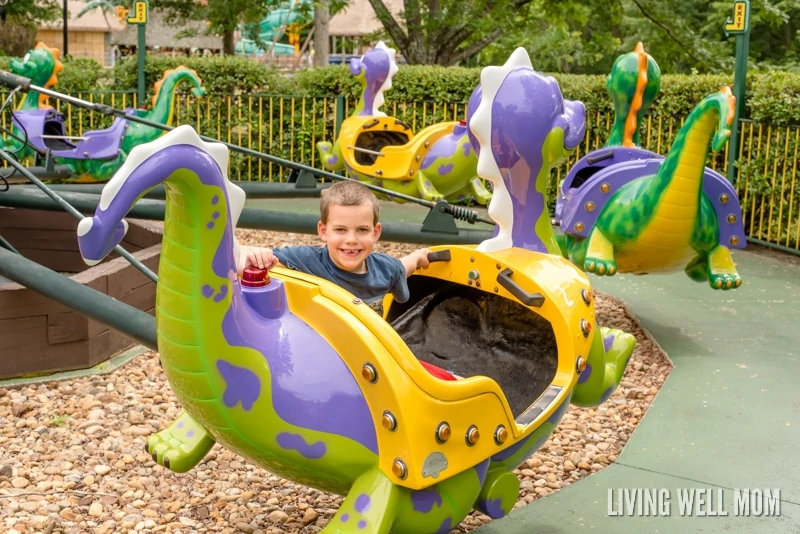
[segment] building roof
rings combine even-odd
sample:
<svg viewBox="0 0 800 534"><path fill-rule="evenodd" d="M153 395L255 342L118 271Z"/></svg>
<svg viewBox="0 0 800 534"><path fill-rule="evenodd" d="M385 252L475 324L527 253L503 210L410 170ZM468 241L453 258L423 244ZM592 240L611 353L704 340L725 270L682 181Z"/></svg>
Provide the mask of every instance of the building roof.
<svg viewBox="0 0 800 534"><path fill-rule="evenodd" d="M382 23L376 18L374 10L368 0L351 0L347 6L330 19L329 28L329 36L360 37L384 30ZM404 11L404 0L384 0L386 7L395 15L395 19L402 24L402 19L399 15Z"/></svg>
<svg viewBox="0 0 800 534"><path fill-rule="evenodd" d="M165 14L160 10L151 8L149 12L149 18L146 28L146 43L148 47L175 48L190 48L207 49L215 51L223 50L223 40L221 36L204 35L208 23L201 21L187 21L178 26L167 25ZM123 30L111 34L111 45L137 46L138 41L138 27L134 25L127 25ZM197 35L192 37L175 38L177 34L187 30L196 30Z"/></svg>
<svg viewBox="0 0 800 534"><path fill-rule="evenodd" d="M68 31L100 32L102 33L119 31L123 26L117 17L115 13L106 13L104 18L102 10L97 8L84 14L80 18L76 18L78 14L88 3L84 1L72 0L68 0L68 11L69 15L68 26ZM62 30L63 26L63 21L60 17L58 20L43 23L40 28L46 30Z"/></svg>

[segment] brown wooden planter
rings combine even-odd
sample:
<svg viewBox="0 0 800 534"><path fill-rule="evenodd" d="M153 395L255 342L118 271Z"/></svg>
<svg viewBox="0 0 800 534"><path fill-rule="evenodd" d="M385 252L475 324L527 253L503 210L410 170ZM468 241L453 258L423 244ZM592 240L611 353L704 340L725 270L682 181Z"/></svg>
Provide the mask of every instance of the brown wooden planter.
<svg viewBox="0 0 800 534"><path fill-rule="evenodd" d="M49 374L60 371L92 367L135 345L134 341L122 334L29 289L0 277L0 379ZM64 212L0 208L0 234L24 256L102 293L152 314L155 307L155 284L115 252L101 263L90 268L81 259L77 242L77 219ZM161 249L162 231L160 225L149 221L129 220L129 230L121 246L156 273Z"/></svg>

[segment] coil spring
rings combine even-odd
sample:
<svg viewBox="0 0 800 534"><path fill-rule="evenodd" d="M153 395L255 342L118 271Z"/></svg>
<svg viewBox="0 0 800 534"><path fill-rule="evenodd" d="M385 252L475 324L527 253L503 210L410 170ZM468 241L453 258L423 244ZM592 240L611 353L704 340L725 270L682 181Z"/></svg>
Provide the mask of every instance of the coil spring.
<svg viewBox="0 0 800 534"><path fill-rule="evenodd" d="M477 212L461 206L448 205L446 211L451 214L454 218L466 221L470 223L474 223L478 219L479 215Z"/></svg>

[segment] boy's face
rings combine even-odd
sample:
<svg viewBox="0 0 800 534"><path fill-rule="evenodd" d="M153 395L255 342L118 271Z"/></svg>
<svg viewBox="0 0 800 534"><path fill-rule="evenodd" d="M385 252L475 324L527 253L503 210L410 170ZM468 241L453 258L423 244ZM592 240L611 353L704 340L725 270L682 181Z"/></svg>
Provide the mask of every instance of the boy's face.
<svg viewBox="0 0 800 534"><path fill-rule="evenodd" d="M333 205L329 207L327 223L318 222L318 233L321 239L326 243L330 257L336 266L345 271L356 273L366 273L366 258L372 251L381 234L381 223L373 224L374 216L372 206L368 204L353 206Z"/></svg>

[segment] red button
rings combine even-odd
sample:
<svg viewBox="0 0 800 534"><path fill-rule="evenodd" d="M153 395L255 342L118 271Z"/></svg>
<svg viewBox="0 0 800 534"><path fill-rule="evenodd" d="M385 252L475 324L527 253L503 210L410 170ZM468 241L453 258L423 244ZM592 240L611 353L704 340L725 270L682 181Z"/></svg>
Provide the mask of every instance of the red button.
<svg viewBox="0 0 800 534"><path fill-rule="evenodd" d="M270 281L267 269L260 269L254 266L249 266L243 270L242 285L249 287L262 287L268 285Z"/></svg>

